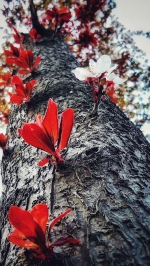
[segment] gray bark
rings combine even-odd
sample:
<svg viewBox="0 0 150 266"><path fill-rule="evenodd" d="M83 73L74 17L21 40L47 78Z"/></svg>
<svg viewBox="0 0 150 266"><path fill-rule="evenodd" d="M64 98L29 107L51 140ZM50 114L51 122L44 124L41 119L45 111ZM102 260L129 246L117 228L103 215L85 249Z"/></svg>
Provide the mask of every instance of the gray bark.
<svg viewBox="0 0 150 266"><path fill-rule="evenodd" d="M93 99L91 89L88 84L78 81L71 72L78 64L65 43L58 39L54 40L46 38L37 45L30 44L35 54L42 56L42 61L38 69L30 79L37 79L38 83L34 90L30 104L23 104L19 107L12 105L7 134L11 135L8 145L8 151L4 154L2 164L3 192L1 217L2 221L2 265L7 266L46 265L93 266L128 266L137 265L150 266L150 192L149 186L150 174L150 146L140 130L133 125L120 109L108 99L100 103L98 107L98 116L90 116L93 106ZM63 221L56 226L51 236L53 241L62 236L71 235L81 240L81 245L67 246L56 249L56 257L51 262L47 260L43 261L34 258L30 252L11 244L6 240L12 229L8 221L7 213L10 205L16 205L28 210L38 203L47 203L51 212L50 220L69 208L74 210ZM41 168L36 164L45 156L44 152L28 145L17 135L17 129L21 127L23 122L35 122L35 114L44 114L49 97L53 99L58 105L60 113L68 107L74 108L75 114L75 122L68 148L64 152L65 160L64 164L58 167L56 173L53 172L53 167L50 163Z"/></svg>

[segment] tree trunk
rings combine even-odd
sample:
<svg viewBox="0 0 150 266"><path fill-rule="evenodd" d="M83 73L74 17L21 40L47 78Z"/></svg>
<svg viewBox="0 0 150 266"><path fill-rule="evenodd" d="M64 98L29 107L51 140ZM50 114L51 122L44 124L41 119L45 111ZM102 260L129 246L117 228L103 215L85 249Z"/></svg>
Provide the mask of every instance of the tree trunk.
<svg viewBox="0 0 150 266"><path fill-rule="evenodd" d="M7 132L10 136L8 151L3 155L2 166L3 194L2 201L2 265L7 266L46 265L93 266L126 266L137 265L150 266L150 199L149 178L150 146L140 130L135 127L117 106L108 99L100 102L97 116L91 116L93 105L92 91L89 85L76 79L70 71L79 65L65 43L58 38L54 40L46 38L39 43L30 45L36 56L39 55L43 58L37 71L26 80L36 79L38 83L34 90L32 100L27 104L23 104L19 107L12 105ZM14 246L8 242L7 237L13 229L8 221L7 213L10 205L17 205L29 211L36 203L47 203L50 211L50 220L69 208L74 209L62 222L55 226L51 236L53 241L59 237L68 235L73 236L81 240L81 245L65 246L55 249L56 255L52 261L35 259L30 251ZM51 163L41 168L36 164L45 156L44 152L26 144L16 131L22 126L22 122L35 122L35 114L44 114L50 97L58 104L59 113L69 107L73 108L75 112L75 122L68 149L64 151L65 161L55 172Z"/></svg>

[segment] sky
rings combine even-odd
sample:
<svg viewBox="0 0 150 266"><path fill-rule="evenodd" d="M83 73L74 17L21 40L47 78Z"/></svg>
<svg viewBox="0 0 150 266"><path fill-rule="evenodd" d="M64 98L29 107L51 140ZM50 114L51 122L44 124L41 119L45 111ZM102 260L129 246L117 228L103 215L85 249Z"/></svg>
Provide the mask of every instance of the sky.
<svg viewBox="0 0 150 266"><path fill-rule="evenodd" d="M122 23L126 28L128 30L134 31L141 30L145 32L149 32L150 30L150 0L116 0L117 7L113 10L113 16L114 14L117 18L118 16L118 21ZM150 64L150 40L143 36L135 36L134 39L138 47L144 51L146 53L146 57L149 61L149 66ZM2 15L2 12L0 12L0 27L5 27L5 19ZM0 47L4 40L2 37L3 35L3 30L0 29ZM150 126L146 125L143 129L143 131L148 132L150 132ZM0 0L0 10L3 9L4 1ZM1 183L0 185L0 194L1 192ZM3 131L2 129L1 132Z"/></svg>
<svg viewBox="0 0 150 266"><path fill-rule="evenodd" d="M117 17L119 22L123 24L127 30L133 31L137 31L150 32L150 0L141 0L143 1L137 0L115 0L117 6L113 10L112 14L116 16ZM150 39L149 39L144 36L134 36L133 38L137 46L146 53L146 59L148 59L148 65L150 65ZM145 123L141 129L142 130L144 134L150 134L150 124Z"/></svg>
<svg viewBox="0 0 150 266"><path fill-rule="evenodd" d="M145 32L150 32L150 0L115 0L117 7L113 10L112 14L118 17L118 21L123 24L126 28L127 29L133 31L139 31L141 30ZM150 64L150 39L149 39L144 36L135 36L134 39L136 43L139 48L146 52L146 57L149 61L149 66Z"/></svg>

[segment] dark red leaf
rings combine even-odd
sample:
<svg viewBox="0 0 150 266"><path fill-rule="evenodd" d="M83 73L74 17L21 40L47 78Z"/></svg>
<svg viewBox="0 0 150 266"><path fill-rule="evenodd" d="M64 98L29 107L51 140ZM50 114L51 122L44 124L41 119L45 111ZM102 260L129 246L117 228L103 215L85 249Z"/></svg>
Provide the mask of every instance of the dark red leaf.
<svg viewBox="0 0 150 266"><path fill-rule="evenodd" d="M23 129L18 129L18 132L27 143L35 147L43 150L47 152L53 154L51 155L55 156L55 150L53 142L44 131L41 127L36 124L32 123L30 124L25 124L23 125Z"/></svg>
<svg viewBox="0 0 150 266"><path fill-rule="evenodd" d="M32 50L27 50L26 53L26 62L27 62L29 67L31 67L33 64L33 54Z"/></svg>
<svg viewBox="0 0 150 266"><path fill-rule="evenodd" d="M81 241L75 238L63 237L60 238L56 240L56 241L52 243L52 246L58 246L66 244L80 244L81 242Z"/></svg>
<svg viewBox="0 0 150 266"><path fill-rule="evenodd" d="M16 64L16 59L14 58L6 58L6 63L9 64Z"/></svg>
<svg viewBox="0 0 150 266"><path fill-rule="evenodd" d="M38 164L41 168L42 167L48 163L50 160L51 162L51 158L45 158L41 160Z"/></svg>
<svg viewBox="0 0 150 266"><path fill-rule="evenodd" d="M74 121L74 113L73 109L69 108L67 110L63 112L61 116L61 120L59 132L58 149L59 151L66 147L70 136Z"/></svg>
<svg viewBox="0 0 150 266"><path fill-rule="evenodd" d="M51 98L48 102L48 105L45 116L44 117L42 123L43 126L46 130L48 134L53 139L54 145L58 139L58 121L57 106L55 102L54 103L52 99Z"/></svg>

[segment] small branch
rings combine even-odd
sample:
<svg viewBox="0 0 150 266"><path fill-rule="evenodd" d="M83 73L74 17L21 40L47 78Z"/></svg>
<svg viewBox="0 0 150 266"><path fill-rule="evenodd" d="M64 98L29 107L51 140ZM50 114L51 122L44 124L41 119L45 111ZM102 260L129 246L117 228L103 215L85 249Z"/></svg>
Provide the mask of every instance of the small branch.
<svg viewBox="0 0 150 266"><path fill-rule="evenodd" d="M48 31L40 24L37 14L37 10L33 1L34 0L29 0L29 10L30 8L32 22L33 28L35 28L39 34L44 35L45 31L46 32Z"/></svg>

